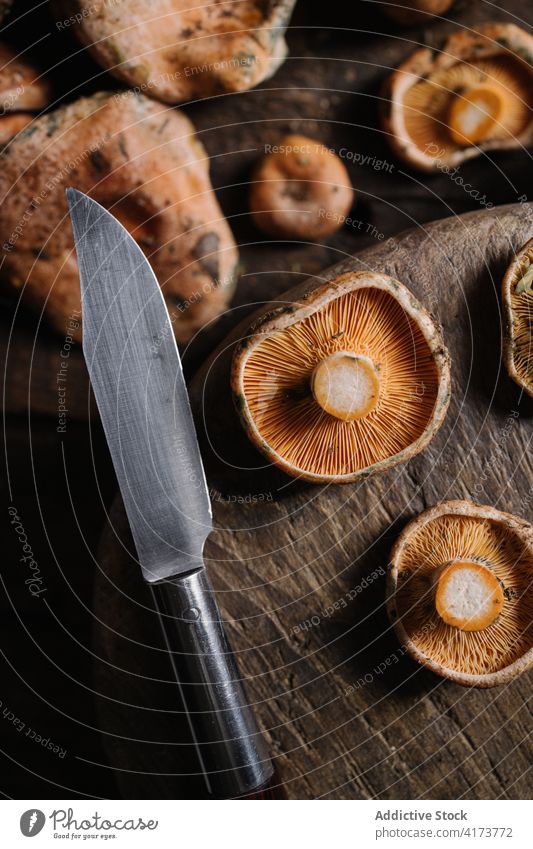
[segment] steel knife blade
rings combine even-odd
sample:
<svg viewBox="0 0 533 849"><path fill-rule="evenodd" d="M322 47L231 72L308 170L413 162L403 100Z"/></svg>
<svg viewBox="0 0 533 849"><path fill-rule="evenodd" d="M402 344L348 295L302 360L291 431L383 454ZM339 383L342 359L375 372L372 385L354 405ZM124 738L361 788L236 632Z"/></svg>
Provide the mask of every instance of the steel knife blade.
<svg viewBox="0 0 533 849"><path fill-rule="evenodd" d="M212 529L211 506L180 359L172 327L160 286L143 252L126 229L100 204L71 187L67 192L79 266L82 302L83 351L145 580L152 582L202 566L202 554L205 541Z"/></svg>

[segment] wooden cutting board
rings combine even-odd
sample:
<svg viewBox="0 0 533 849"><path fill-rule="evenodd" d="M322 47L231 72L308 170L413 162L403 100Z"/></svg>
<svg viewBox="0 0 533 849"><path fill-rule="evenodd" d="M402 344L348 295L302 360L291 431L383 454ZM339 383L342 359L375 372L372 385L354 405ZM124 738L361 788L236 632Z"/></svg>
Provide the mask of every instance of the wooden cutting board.
<svg viewBox="0 0 533 849"><path fill-rule="evenodd" d="M228 391L227 372L229 356L223 345L216 353L218 380L204 382L210 365L197 376L191 390L197 410L203 400L207 431L214 441L214 454L202 443L213 500L215 529L206 546L206 560L251 699L270 742L277 768L291 798L528 798L532 750L525 737L530 729L530 675L493 690L466 689L438 678L408 659L392 632L383 609L387 558L396 535L411 517L445 498L470 498L533 519L532 405L502 371L500 343L500 281L511 254L533 234L533 205L507 206L440 221L375 245L319 277L365 268L386 272L407 284L440 321L452 356L453 398L445 424L427 450L407 465L353 486L302 486L267 467L248 443L234 415ZM102 728L108 753L126 797L199 795L203 788L197 777L183 715L147 593L129 553L133 548L121 506L117 501L103 538L95 603L97 652L106 661L96 666Z"/></svg>

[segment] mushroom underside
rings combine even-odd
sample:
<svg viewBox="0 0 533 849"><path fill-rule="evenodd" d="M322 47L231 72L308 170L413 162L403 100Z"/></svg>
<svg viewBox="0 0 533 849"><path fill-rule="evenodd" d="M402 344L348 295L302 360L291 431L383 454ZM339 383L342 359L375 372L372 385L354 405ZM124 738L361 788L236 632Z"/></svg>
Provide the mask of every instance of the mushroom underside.
<svg viewBox="0 0 533 849"><path fill-rule="evenodd" d="M533 244L524 253L518 261L510 282L510 290L508 294L508 307L510 311L510 320L512 324L512 363L520 384L531 389L533 388Z"/></svg>
<svg viewBox="0 0 533 849"><path fill-rule="evenodd" d="M276 453L291 470L319 476L341 476L359 472L404 451L422 436L432 420L439 388L439 374L431 348L416 321L389 292L383 289L369 287L342 294L304 319L269 335L255 344L244 365L243 388L247 409L264 447Z"/></svg>
<svg viewBox="0 0 533 849"><path fill-rule="evenodd" d="M522 657L533 646L533 595L530 590L533 574L533 554L514 530L494 521L463 516L445 515L427 522L415 530L404 546L398 561L398 580L395 599L397 614L410 642L419 653L438 666L465 675L486 675L501 671ZM450 580L450 564L455 564ZM442 598L443 591L448 591L448 598Z"/></svg>
<svg viewBox="0 0 533 849"><path fill-rule="evenodd" d="M498 54L486 59L468 62L458 62L450 67L438 70L408 88L403 98L404 116L406 132L416 146L423 152L445 158L458 149L490 142L512 142L521 136L531 122L533 104L532 71L513 55Z"/></svg>

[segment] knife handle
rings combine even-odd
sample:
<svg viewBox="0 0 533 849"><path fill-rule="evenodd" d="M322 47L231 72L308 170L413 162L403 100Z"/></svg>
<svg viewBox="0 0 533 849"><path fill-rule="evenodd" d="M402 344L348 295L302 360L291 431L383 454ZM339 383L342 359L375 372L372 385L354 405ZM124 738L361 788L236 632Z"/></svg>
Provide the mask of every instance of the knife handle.
<svg viewBox="0 0 533 849"><path fill-rule="evenodd" d="M245 693L240 673L225 633L215 596L204 567L176 578L151 584L156 608L159 613L163 631L185 707L200 766L210 795L217 798L239 798L269 785L273 770L264 739L258 727Z"/></svg>

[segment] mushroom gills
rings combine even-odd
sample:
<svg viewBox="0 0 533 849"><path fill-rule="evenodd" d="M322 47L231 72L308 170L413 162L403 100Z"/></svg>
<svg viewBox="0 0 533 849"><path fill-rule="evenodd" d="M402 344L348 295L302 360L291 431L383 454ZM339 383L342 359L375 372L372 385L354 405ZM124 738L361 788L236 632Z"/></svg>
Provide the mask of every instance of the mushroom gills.
<svg viewBox="0 0 533 849"><path fill-rule="evenodd" d="M508 332L504 336L504 358L510 376L533 398L533 238L519 251L506 273L503 283L503 298L507 321Z"/></svg>
<svg viewBox="0 0 533 849"><path fill-rule="evenodd" d="M315 400L325 412L343 421L352 421L363 418L376 408L379 396L379 380L377 368L369 357L346 351L339 351L326 357L315 367L311 381L311 387Z"/></svg>
<svg viewBox="0 0 533 849"><path fill-rule="evenodd" d="M530 527L510 515L469 502L453 501L436 506L415 519L402 532L392 556L391 597L393 601L390 611L401 639L408 642L409 650L419 661L430 666L438 673L463 683L487 686L501 682L502 676L513 675L513 667L531 654L533 661L533 596L531 590L533 571L533 547Z"/></svg>
<svg viewBox="0 0 533 849"><path fill-rule="evenodd" d="M446 564L438 576L436 589L435 604L438 614L445 623L465 631L479 631L491 626L500 614L504 603L504 590L502 584L490 568L477 562L459 559Z"/></svg>
<svg viewBox="0 0 533 849"><path fill-rule="evenodd" d="M530 87L531 75L520 68L519 60L498 56L491 59L468 63L459 61L451 67L439 70L409 88L404 97L406 131L420 149L433 150L431 146L437 143L445 150L487 142L492 140L518 137L531 120L532 97Z"/></svg>
<svg viewBox="0 0 533 849"><path fill-rule="evenodd" d="M428 341L421 325L429 320L418 305L401 295L401 284L388 278L362 274L336 278L338 288L367 279L368 283L338 295L332 292L319 308L282 328L254 337L258 340L234 369L236 388L241 377L246 427L262 450L292 474L311 476L313 480L356 475L419 447L432 431L433 419L446 409L446 404L437 405L441 384L437 358L443 350L441 340ZM367 284L378 279L381 286Z"/></svg>
<svg viewBox="0 0 533 849"><path fill-rule="evenodd" d="M517 124L516 119L522 116L524 108L522 101L515 93L497 82L487 82L456 95L451 104L448 119L450 134L454 142L460 145L473 145L494 138L500 137Z"/></svg>

